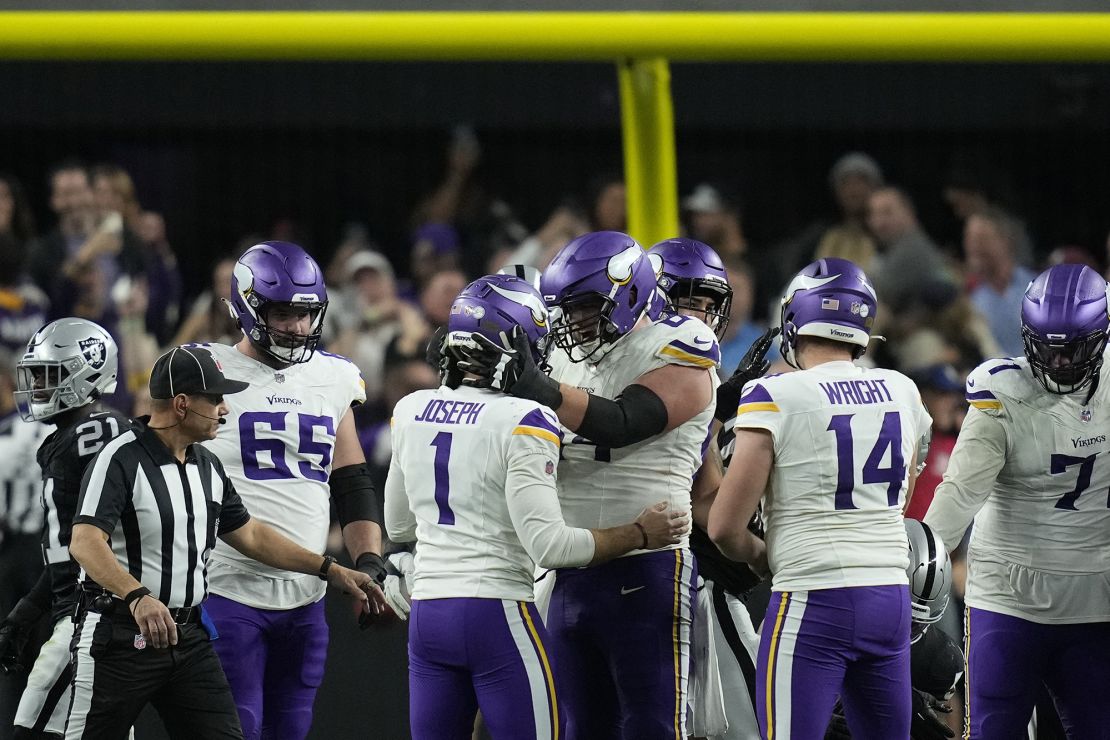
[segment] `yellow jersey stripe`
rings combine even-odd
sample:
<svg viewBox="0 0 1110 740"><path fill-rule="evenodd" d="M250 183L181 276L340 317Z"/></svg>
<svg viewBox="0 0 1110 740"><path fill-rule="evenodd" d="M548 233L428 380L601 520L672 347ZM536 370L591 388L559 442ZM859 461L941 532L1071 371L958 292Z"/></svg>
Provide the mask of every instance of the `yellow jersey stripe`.
<svg viewBox="0 0 1110 740"><path fill-rule="evenodd" d="M772 402L756 402L752 403L742 404L738 407L737 414L738 416L746 413L753 412L764 411L779 412L780 410L776 403Z"/></svg>
<svg viewBox="0 0 1110 740"><path fill-rule="evenodd" d="M525 426L517 426L512 433L514 435L523 435L532 436L547 440L557 445L561 445L561 439L553 433L547 430L535 427Z"/></svg>
<svg viewBox="0 0 1110 740"><path fill-rule="evenodd" d="M710 359L697 356L668 345L661 349L661 354L667 355L699 367L706 368L712 368L716 367L717 363Z"/></svg>
<svg viewBox="0 0 1110 740"><path fill-rule="evenodd" d="M673 656L674 660L675 716L675 740L684 740L680 734L680 712L685 712L685 707L682 706L680 686L681 676L681 660L679 638L681 586L682 551L675 549L676 560L675 564L672 639Z"/></svg>
<svg viewBox="0 0 1110 740"><path fill-rule="evenodd" d="M552 732L554 740L559 740L559 718L555 686L549 660L542 642L531 616L527 609L527 602L518 602L520 611L524 622L530 634L544 670L545 679L551 711Z"/></svg>
<svg viewBox="0 0 1110 740"><path fill-rule="evenodd" d="M767 728L767 740L773 740L774 734L774 712L773 691L775 672L777 660L777 647L790 597L790 592L783 592L782 597L772 633L768 655L768 665L766 683L766 706Z"/></svg>
<svg viewBox="0 0 1110 740"><path fill-rule="evenodd" d="M1003 404L999 401L993 400L971 400L970 405L978 409L983 409L1000 410L1003 408Z"/></svg>
<svg viewBox="0 0 1110 740"><path fill-rule="evenodd" d="M970 607L965 606L965 624L964 667L965 696L964 709L964 732L962 736L964 740L969 740L970 736L971 720L971 712L970 701L971 697L970 676Z"/></svg>

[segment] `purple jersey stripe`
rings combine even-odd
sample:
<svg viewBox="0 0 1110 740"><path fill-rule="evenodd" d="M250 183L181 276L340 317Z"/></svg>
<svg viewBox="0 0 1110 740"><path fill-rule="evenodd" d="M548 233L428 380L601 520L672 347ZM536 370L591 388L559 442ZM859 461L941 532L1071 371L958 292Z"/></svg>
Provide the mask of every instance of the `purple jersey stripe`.
<svg viewBox="0 0 1110 740"><path fill-rule="evenodd" d="M709 346L690 345L676 339L669 342L669 346L673 347L689 354L708 359L719 364L721 359L719 346L715 340L709 340Z"/></svg>
<svg viewBox="0 0 1110 740"><path fill-rule="evenodd" d="M521 419L517 426L528 426L543 429L552 433L557 437L561 437L561 432L558 427L551 422L539 409L534 409Z"/></svg>
<svg viewBox="0 0 1110 740"><path fill-rule="evenodd" d="M965 396L967 400L997 400L995 395L990 390L982 390L980 391L966 393Z"/></svg>
<svg viewBox="0 0 1110 740"><path fill-rule="evenodd" d="M990 369L988 372L991 375L1007 370L1012 369L1016 370L1020 370L1020 366L1016 364L1010 363L1006 364L1000 365Z"/></svg>
<svg viewBox="0 0 1110 740"><path fill-rule="evenodd" d="M752 403L773 403L774 400L762 385L756 384L750 388L747 393L744 394L740 400L740 405Z"/></svg>

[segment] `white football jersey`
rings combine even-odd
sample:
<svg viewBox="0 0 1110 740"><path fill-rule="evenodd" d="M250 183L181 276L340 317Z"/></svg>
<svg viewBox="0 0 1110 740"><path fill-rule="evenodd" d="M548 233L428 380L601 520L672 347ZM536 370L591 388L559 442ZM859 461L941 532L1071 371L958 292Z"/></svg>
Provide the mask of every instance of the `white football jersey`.
<svg viewBox="0 0 1110 740"><path fill-rule="evenodd" d="M769 563L775 591L814 590L842 587L907 584L908 544L901 517L909 475L920 438L929 431L931 420L912 381L896 371L862 368L848 361L837 361L796 372L762 378L746 385L737 413L735 429L763 429L773 434L774 462L763 507Z"/></svg>
<svg viewBox="0 0 1110 740"><path fill-rule="evenodd" d="M956 547L974 516L969 548L969 571L965 600L969 605L1041 623L1069 623L1110 620L1110 369L1104 363L1100 382L1091 399L1085 403L1089 388L1067 395L1048 393L1034 378L1025 358L990 360L973 371L966 382L970 410L952 454L949 466L924 520L952 547Z"/></svg>
<svg viewBox="0 0 1110 740"><path fill-rule="evenodd" d="M413 599L474 597L532 601L534 563L523 541L535 546L542 541L562 553L561 559L580 566L589 562L594 552L593 537L587 530L566 528L562 520L555 488L559 449L558 420L549 408L489 390L462 387L453 390L444 386L437 389L417 391L398 402L393 415L393 455L386 485L386 523L389 536L398 541L417 539Z"/></svg>
<svg viewBox="0 0 1110 740"><path fill-rule="evenodd" d="M703 410L675 429L623 448L611 449L597 446L566 429L558 485L559 496L567 523L575 527L604 528L632 522L644 508L665 500L676 509L689 510L691 482L707 448L715 404L715 392ZM588 362L572 363L566 353L556 347L551 356L551 378L605 398L615 399L622 390L644 374L671 364L704 368L714 390L720 384L715 371L721 359L715 334L700 320L678 314L640 327L625 335L596 365ZM673 547L686 547L688 538Z"/></svg>
<svg viewBox="0 0 1110 740"><path fill-rule="evenodd" d="M245 391L224 396L230 411L215 440L202 443L218 456L250 514L313 552L324 552L330 524L330 491L328 486L337 429L352 405L365 401L365 392L358 369L346 358L317 350L309 361L278 370L246 356L232 345L200 344L211 352L227 377L249 383ZM209 564L210 592L259 608L292 608L320 599L327 586L319 577L275 569L248 558L218 539Z"/></svg>

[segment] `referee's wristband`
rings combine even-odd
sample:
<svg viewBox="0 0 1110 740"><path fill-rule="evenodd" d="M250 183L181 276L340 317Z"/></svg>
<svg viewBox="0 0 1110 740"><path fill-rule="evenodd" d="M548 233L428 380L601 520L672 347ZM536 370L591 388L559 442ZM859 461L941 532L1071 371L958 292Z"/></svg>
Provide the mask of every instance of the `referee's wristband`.
<svg viewBox="0 0 1110 740"><path fill-rule="evenodd" d="M124 598L125 603L130 610L133 604L143 597L151 595L151 591L146 586L140 586L127 594Z"/></svg>

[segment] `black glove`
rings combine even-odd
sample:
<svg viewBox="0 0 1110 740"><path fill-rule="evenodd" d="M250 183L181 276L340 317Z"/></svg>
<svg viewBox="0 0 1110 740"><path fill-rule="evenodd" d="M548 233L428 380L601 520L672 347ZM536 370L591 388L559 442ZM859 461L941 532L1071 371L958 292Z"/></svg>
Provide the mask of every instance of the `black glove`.
<svg viewBox="0 0 1110 740"><path fill-rule="evenodd" d="M0 673L7 675L19 675L27 672L31 666L22 665L21 658L28 643L31 638L40 619L47 613L28 598L22 598L0 624Z"/></svg>
<svg viewBox="0 0 1110 740"><path fill-rule="evenodd" d="M462 383L476 387L487 387L540 403L556 410L562 403L562 396L558 382L547 376L535 361L524 331L519 326L514 328L511 340L512 350L507 350L478 333L471 334L472 339L478 344L479 350L470 354L470 361L457 363L462 372L477 374L479 379L465 379Z"/></svg>
<svg viewBox="0 0 1110 740"><path fill-rule="evenodd" d="M435 330L428 343L426 348L425 361L432 367L438 371L442 371L443 351L443 347L447 333L446 327L440 327Z"/></svg>
<svg viewBox="0 0 1110 740"><path fill-rule="evenodd" d="M731 376L718 387L716 399L715 418L723 423L736 414L743 388L748 382L764 375L769 368L769 363L765 359L774 339L781 332L777 326L763 333L748 349Z"/></svg>
<svg viewBox="0 0 1110 740"><path fill-rule="evenodd" d="M936 699L928 693L914 689L911 698L912 713L911 724L911 739L916 740L945 740L954 737L955 733L937 716L936 711L947 713L951 712L950 706Z"/></svg>
<svg viewBox="0 0 1110 740"><path fill-rule="evenodd" d="M825 733L824 740L851 740L851 735L844 714L834 713L828 726Z"/></svg>

